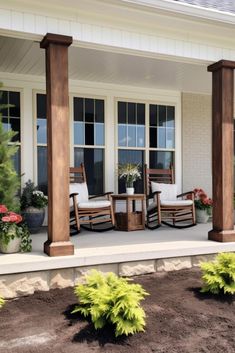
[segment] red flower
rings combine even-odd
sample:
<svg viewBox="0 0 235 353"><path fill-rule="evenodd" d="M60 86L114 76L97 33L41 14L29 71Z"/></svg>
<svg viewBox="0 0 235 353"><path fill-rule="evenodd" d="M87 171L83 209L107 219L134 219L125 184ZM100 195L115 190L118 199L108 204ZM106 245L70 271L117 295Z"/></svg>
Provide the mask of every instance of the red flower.
<svg viewBox="0 0 235 353"><path fill-rule="evenodd" d="M5 222L10 222L10 216L4 216L3 218L2 216L2 221Z"/></svg>
<svg viewBox="0 0 235 353"><path fill-rule="evenodd" d="M8 212L8 210L6 206L4 205L0 205L0 213L4 213Z"/></svg>

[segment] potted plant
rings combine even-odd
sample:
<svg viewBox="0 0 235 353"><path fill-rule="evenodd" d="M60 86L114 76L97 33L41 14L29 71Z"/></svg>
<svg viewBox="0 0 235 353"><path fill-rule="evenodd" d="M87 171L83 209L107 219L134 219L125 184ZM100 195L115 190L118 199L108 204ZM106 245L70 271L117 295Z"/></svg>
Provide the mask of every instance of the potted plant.
<svg viewBox="0 0 235 353"><path fill-rule="evenodd" d="M43 192L38 190L38 189L31 180L28 180L25 185L23 189L22 194L20 200L21 206L21 210L24 217L25 221L28 226L31 233L35 233L39 230L43 223L45 215L45 208L48 203L47 195L46 197Z"/></svg>
<svg viewBox="0 0 235 353"><path fill-rule="evenodd" d="M120 164L118 167L118 174L120 179L125 179L126 187L126 193L129 195L133 195L134 193L134 182L139 179L141 179L141 174L139 170L139 166L138 164L134 164L128 163L126 164Z"/></svg>
<svg viewBox="0 0 235 353"><path fill-rule="evenodd" d="M196 214L196 218L198 223L206 223L208 220L211 214L212 206L212 199L209 198L203 189L197 188L193 189L195 197L194 203L195 201Z"/></svg>
<svg viewBox="0 0 235 353"><path fill-rule="evenodd" d="M31 242L30 235L29 231L27 227L22 221L22 216L14 212L8 210L5 205L0 205L0 251L3 253L15 253L20 251L27 252L31 251Z"/></svg>

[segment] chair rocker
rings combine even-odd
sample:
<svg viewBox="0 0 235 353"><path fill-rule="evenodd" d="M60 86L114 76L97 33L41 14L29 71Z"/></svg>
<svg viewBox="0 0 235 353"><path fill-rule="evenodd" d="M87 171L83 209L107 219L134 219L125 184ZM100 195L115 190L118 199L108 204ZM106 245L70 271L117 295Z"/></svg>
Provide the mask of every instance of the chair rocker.
<svg viewBox="0 0 235 353"><path fill-rule="evenodd" d="M100 195L92 196L89 197L86 179L85 169L83 163L78 167L70 168L70 235L74 235L80 232L80 227L92 231L101 232L110 230L114 228L114 217L111 199L112 192L105 193ZM99 199L102 197L104 199ZM94 199L99 198L98 200Z"/></svg>
<svg viewBox="0 0 235 353"><path fill-rule="evenodd" d="M177 187L174 183L174 175L173 168L167 169L148 169L146 164L144 170L144 186L146 198L147 222L146 226L150 229L155 229L159 227L163 224L180 229L191 227L196 225L195 209L194 200L194 195L193 191L186 192L179 195L177 195Z"/></svg>

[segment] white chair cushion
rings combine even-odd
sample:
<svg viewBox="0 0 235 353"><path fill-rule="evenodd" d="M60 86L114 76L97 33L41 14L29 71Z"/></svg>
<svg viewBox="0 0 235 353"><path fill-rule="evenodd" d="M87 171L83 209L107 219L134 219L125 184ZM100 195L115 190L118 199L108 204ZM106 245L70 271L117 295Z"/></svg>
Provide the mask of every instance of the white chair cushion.
<svg viewBox="0 0 235 353"><path fill-rule="evenodd" d="M194 203L193 202L192 200L176 200L174 201L160 201L160 205L163 206L168 206L172 207L177 206L190 206ZM148 206L147 210L150 211L158 206L157 205L155 202L153 202Z"/></svg>
<svg viewBox="0 0 235 353"><path fill-rule="evenodd" d="M177 200L177 185L175 184L171 184L151 182L151 188L152 192L161 191L160 196L160 200L163 201L172 201Z"/></svg>
<svg viewBox="0 0 235 353"><path fill-rule="evenodd" d="M97 201L91 200L87 202L79 202L78 204L78 208L101 208L110 207L111 203L110 201L102 200Z"/></svg>
<svg viewBox="0 0 235 353"><path fill-rule="evenodd" d="M181 200L171 201L167 201L163 200L165 201L160 201L161 206L190 206L194 203L193 202L192 200Z"/></svg>
<svg viewBox="0 0 235 353"><path fill-rule="evenodd" d="M87 202L89 198L88 194L88 190L87 185L84 181L84 183L70 183L69 188L69 192L70 194L74 193L78 193L77 199L78 201L78 203L83 202ZM70 207L74 206L73 205L73 200L74 199L70 198Z"/></svg>

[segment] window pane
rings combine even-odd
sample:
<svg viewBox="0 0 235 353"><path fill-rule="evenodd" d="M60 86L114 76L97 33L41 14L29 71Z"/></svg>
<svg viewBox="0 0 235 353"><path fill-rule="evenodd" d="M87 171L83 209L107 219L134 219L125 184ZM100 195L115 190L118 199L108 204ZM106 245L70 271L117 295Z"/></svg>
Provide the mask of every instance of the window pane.
<svg viewBox="0 0 235 353"><path fill-rule="evenodd" d="M127 146L127 125L119 125L118 128L118 145L121 146Z"/></svg>
<svg viewBox="0 0 235 353"><path fill-rule="evenodd" d="M85 124L85 144L88 145L94 145L94 124Z"/></svg>
<svg viewBox="0 0 235 353"><path fill-rule="evenodd" d="M86 174L89 193L90 195L94 195L99 194L104 192L104 150L102 149L84 148L74 148L74 165L77 166L84 162Z"/></svg>
<svg viewBox="0 0 235 353"><path fill-rule="evenodd" d="M127 136L128 142L128 146L132 147L136 147L136 126L134 125L135 126L131 125L128 125L128 138Z"/></svg>
<svg viewBox="0 0 235 353"><path fill-rule="evenodd" d="M85 121L88 122L94 122L94 99L85 99Z"/></svg>
<svg viewBox="0 0 235 353"><path fill-rule="evenodd" d="M157 128L150 128L150 147L155 148L157 147Z"/></svg>
<svg viewBox="0 0 235 353"><path fill-rule="evenodd" d="M165 128L166 124L166 106L159 105L158 121L158 126L164 126Z"/></svg>
<svg viewBox="0 0 235 353"><path fill-rule="evenodd" d="M47 196L48 189L47 174L47 147L43 146L38 146L37 149L37 154L38 158L37 162L38 178L38 184L39 190L43 191Z"/></svg>
<svg viewBox="0 0 235 353"><path fill-rule="evenodd" d="M82 122L75 121L74 124L74 144L77 144L84 145L85 141L84 143L84 125L86 125Z"/></svg>
<svg viewBox="0 0 235 353"><path fill-rule="evenodd" d="M140 125L145 125L145 104L137 104L137 124Z"/></svg>
<svg viewBox="0 0 235 353"><path fill-rule="evenodd" d="M98 145L104 145L104 124L100 123L95 123L95 144Z"/></svg>
<svg viewBox="0 0 235 353"><path fill-rule="evenodd" d="M44 94L37 94L37 118L42 119L46 119L46 95Z"/></svg>
<svg viewBox="0 0 235 353"><path fill-rule="evenodd" d="M157 107L159 106L155 105L150 105L150 126L157 126Z"/></svg>
<svg viewBox="0 0 235 353"><path fill-rule="evenodd" d="M13 131L17 133L12 139L13 143L14 142L20 141L20 119L18 118L13 118L9 119L10 121L10 127Z"/></svg>
<svg viewBox="0 0 235 353"><path fill-rule="evenodd" d="M45 119L37 119L37 143L47 144L47 120Z"/></svg>
<svg viewBox="0 0 235 353"><path fill-rule="evenodd" d="M8 91L0 91L0 105L7 105L9 103L8 100ZM8 108L4 108L6 109L1 109L1 111L0 111L3 117L4 116L8 116Z"/></svg>
<svg viewBox="0 0 235 353"><path fill-rule="evenodd" d="M8 118L2 118L3 127L5 131L9 131L10 129L10 123Z"/></svg>
<svg viewBox="0 0 235 353"><path fill-rule="evenodd" d="M161 169L169 169L172 164L175 164L173 163L174 159L174 152L166 151L150 151L150 168Z"/></svg>
<svg viewBox="0 0 235 353"><path fill-rule="evenodd" d="M10 116L13 117L20 117L20 93L18 92L9 92L9 104L14 106L12 107L10 107Z"/></svg>
<svg viewBox="0 0 235 353"><path fill-rule="evenodd" d="M168 106L167 109L167 127L173 127L171 128L175 127L175 107L171 106Z"/></svg>
<svg viewBox="0 0 235 353"><path fill-rule="evenodd" d="M174 148L175 146L175 129L171 128L168 128L166 132L167 133L166 136L166 148Z"/></svg>
<svg viewBox="0 0 235 353"><path fill-rule="evenodd" d="M137 147L145 147L145 127L143 126L137 126Z"/></svg>
<svg viewBox="0 0 235 353"><path fill-rule="evenodd" d="M126 115L127 103L125 102L118 102L118 123L121 124L126 124L127 122Z"/></svg>
<svg viewBox="0 0 235 353"><path fill-rule="evenodd" d="M18 175L20 175L21 171L21 162L20 153L21 155L20 151L21 151L20 147L19 147L15 155L13 157L12 155L13 163L14 167Z"/></svg>
<svg viewBox="0 0 235 353"><path fill-rule="evenodd" d="M134 184L135 189L135 193L142 193L143 191L143 176L144 156L144 151L136 150L119 150L118 153L118 163L121 164L131 163L140 165L140 169L142 178L141 180L137 180ZM118 182L118 192L121 193L125 193L126 191L125 181L123 179L119 179Z"/></svg>
<svg viewBox="0 0 235 353"><path fill-rule="evenodd" d="M98 122L103 123L104 121L104 101L102 100L95 100L95 121Z"/></svg>
<svg viewBox="0 0 235 353"><path fill-rule="evenodd" d="M84 100L85 99L81 98L74 97L74 121L83 121L84 115L84 105L83 107Z"/></svg>
<svg viewBox="0 0 235 353"><path fill-rule="evenodd" d="M166 148L166 129L164 128L159 127L157 128L158 134L158 148Z"/></svg>
<svg viewBox="0 0 235 353"><path fill-rule="evenodd" d="M128 103L128 124L136 124L136 104L134 103Z"/></svg>

